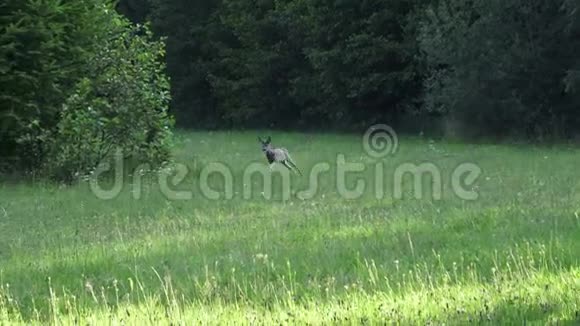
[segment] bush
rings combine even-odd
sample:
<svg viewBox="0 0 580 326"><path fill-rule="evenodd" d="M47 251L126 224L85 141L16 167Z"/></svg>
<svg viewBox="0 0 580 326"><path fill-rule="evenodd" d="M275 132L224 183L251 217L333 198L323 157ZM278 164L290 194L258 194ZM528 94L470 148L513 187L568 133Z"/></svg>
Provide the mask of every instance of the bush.
<svg viewBox="0 0 580 326"><path fill-rule="evenodd" d="M148 28L131 26L123 19L115 18L110 37L89 62L87 66L86 76L77 83L71 96L68 97L63 107L61 117L56 129L50 133L50 149L46 166L52 175L69 181L74 175L88 173L116 150L122 150L124 157L155 164L162 163L169 155L170 128L173 123L166 112L169 101L169 82L163 73L164 67L160 59L164 55L163 43L154 41Z"/></svg>
<svg viewBox="0 0 580 326"><path fill-rule="evenodd" d="M0 35L0 63L7 65L5 78L0 79L0 116L2 120L0 135L2 140L0 156L11 159L14 165L30 170L38 170L60 180L70 181L77 175L88 173L117 148L122 149L125 156L154 163L164 161L168 155L172 121L168 115L169 83L164 74L164 43L154 39L147 26L132 26L127 20L115 12L113 3L107 0L66 2L54 1L11 0L0 9L9 8L0 13L0 18L6 25L6 33Z"/></svg>

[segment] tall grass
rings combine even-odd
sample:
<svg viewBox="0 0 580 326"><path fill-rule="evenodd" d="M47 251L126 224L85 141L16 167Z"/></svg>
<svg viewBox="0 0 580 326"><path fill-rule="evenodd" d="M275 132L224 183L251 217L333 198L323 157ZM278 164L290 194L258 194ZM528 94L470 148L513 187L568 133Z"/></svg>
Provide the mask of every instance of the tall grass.
<svg viewBox="0 0 580 326"><path fill-rule="evenodd" d="M170 200L159 186L157 175L145 175L138 194L134 175L127 174L121 194L110 201L97 198L85 181L69 188L47 183L25 184L4 183L0 187L0 324L119 324L191 324L197 321L210 324L379 323L421 324L430 323L463 324L470 321L488 323L580 323L580 199L577 166L579 150L562 146L550 148L432 142L424 139L401 138L399 153L385 160L385 197L375 198L376 162L364 153L359 136L273 133L273 144L288 147L306 177L292 176L292 197L282 201L280 178L274 178L274 197L268 201L261 196L259 178L251 180L256 190L250 199L243 199L243 168L256 161L266 164L254 133L179 133L175 152L176 162L187 165L190 173L173 190L193 189L192 200ZM407 178L402 199L393 197L393 172L398 165L406 163L432 162L442 171L444 184L443 200L433 200L428 190L422 199L413 198L413 181ZM231 200L209 200L199 192L199 172L211 162L222 162L234 172L234 196ZM368 168L357 176L367 182L367 191L359 199L343 200L336 189L336 155L343 154L349 162L364 163ZM449 180L454 168L465 162L476 163L484 172L473 187L479 194L477 201L463 201L454 194ZM321 162L328 162L332 169L319 177L319 189L313 199L300 199L300 191L307 187L309 169ZM214 175L209 179L213 189L223 189L222 179ZM347 184L354 188L356 176L349 176ZM430 186L428 177L422 184Z"/></svg>

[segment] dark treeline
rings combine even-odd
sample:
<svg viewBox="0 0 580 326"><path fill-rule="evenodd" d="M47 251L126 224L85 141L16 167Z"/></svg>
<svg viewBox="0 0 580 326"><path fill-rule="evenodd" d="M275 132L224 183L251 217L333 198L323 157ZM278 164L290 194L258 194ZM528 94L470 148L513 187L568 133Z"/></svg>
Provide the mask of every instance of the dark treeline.
<svg viewBox="0 0 580 326"><path fill-rule="evenodd" d="M168 158L173 118L179 126L209 129L244 128L288 128L326 130L360 130L376 122L387 123L403 132L408 126L428 132L444 125L463 136L504 136L537 139L548 137L576 137L580 118L580 7L578 0L286 0L76 0L4 0L0 5L0 172L10 166L66 180L91 172L98 163L111 157L114 148L121 148L126 158L162 163Z"/></svg>
<svg viewBox="0 0 580 326"><path fill-rule="evenodd" d="M580 13L577 0L500 0L478 1L450 0L288 0L214 0L194 1L172 0L122 0L118 8L136 22L151 21L154 32L167 37L167 67L172 83L172 109L180 126L210 128L253 127L359 128L380 121L396 125L406 121L428 121L424 117L443 117L446 125L466 136L572 137L580 120L580 56Z"/></svg>
<svg viewBox="0 0 580 326"><path fill-rule="evenodd" d="M419 26L414 16L419 8L408 0L382 1L250 1L244 0L196 1L137 0L120 2L119 9L135 21L151 20L154 32L167 37L167 67L172 83L172 109L180 126L210 128L252 127L265 128L354 128L378 121L397 119L402 113L420 110L424 64L418 59L419 49L415 40ZM147 8L149 14L144 14L138 8Z"/></svg>

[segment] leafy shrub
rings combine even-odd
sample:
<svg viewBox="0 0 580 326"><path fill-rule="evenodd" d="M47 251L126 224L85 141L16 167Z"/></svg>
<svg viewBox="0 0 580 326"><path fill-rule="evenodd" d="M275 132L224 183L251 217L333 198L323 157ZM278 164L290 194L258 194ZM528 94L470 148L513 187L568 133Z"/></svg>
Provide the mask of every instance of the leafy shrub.
<svg viewBox="0 0 580 326"><path fill-rule="evenodd" d="M135 26L114 11L112 2L106 0L65 2L55 1L10 0L7 6L17 13L0 14L0 19L10 22L7 35L0 36L0 63L8 64L6 75L0 82L0 86L6 86L0 93L2 125L0 131L3 144L0 156L10 157L21 166L42 171L60 180L71 181L76 175L88 173L101 162L109 157L114 149L121 149L125 156L154 163L164 161L168 155L172 121L168 115L169 83L164 73L164 43L155 39L147 26Z"/></svg>
<svg viewBox="0 0 580 326"><path fill-rule="evenodd" d="M120 149L125 157L158 164L167 158L170 138L170 129L172 122L167 113L169 98L169 83L163 72L164 66L160 59L164 53L163 44L154 40L148 27L132 27L123 19L115 18L112 27L111 36L88 63L86 76L77 83L71 96L66 100L57 128L51 135L51 140L48 165L52 175L69 180L74 174L81 174L89 172L116 150Z"/></svg>

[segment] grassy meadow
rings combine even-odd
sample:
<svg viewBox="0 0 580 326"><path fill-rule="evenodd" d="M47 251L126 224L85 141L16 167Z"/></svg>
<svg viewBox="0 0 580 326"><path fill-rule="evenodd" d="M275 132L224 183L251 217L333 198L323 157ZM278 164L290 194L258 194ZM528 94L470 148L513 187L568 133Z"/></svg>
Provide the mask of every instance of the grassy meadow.
<svg viewBox="0 0 580 326"><path fill-rule="evenodd" d="M169 168L154 174L126 171L121 193L111 200L99 199L86 181L67 187L41 181L22 183L6 181L0 184L0 324L166 325L217 324L454 324L580 324L580 151L570 146L464 144L401 136L397 153L383 159L384 197L376 198L378 160L364 152L361 135L271 133L273 144L287 147L305 176L291 175L290 199L283 199L281 165L270 171L256 137L268 135L260 132L179 132L174 149L175 162L188 172L165 187L157 176L172 173ZM440 201L432 196L430 177L423 180L424 198L415 199L413 179L406 178L402 189L403 199L395 196L394 173L402 163L431 163L441 171L442 189ZM229 169L233 177L232 199L207 199L200 187L200 173L213 162ZM467 162L476 164L483 172L469 190L480 194L476 200L462 200L453 190L452 175L457 166ZM353 190L359 178L367 185L361 197L346 199L337 191L337 156L343 154L347 162L365 164L365 171L347 175L346 186ZM245 168L260 163L274 178L271 199L263 198L260 177L243 180ZM317 178L317 191L307 199L302 193L310 184L310 169L325 161L330 169ZM223 195L227 187L217 174L207 176L210 187ZM170 198L175 191L190 192L192 198ZM246 187L255 189L248 198L243 198Z"/></svg>

